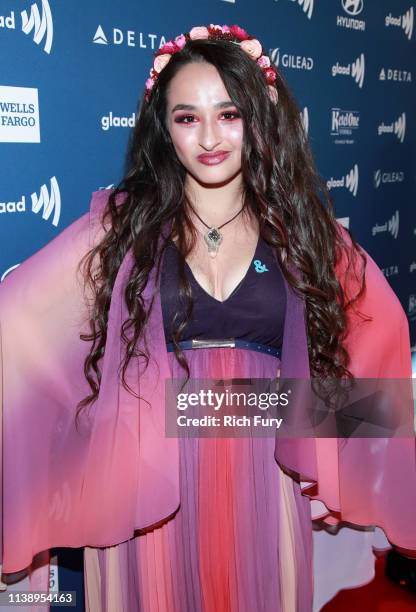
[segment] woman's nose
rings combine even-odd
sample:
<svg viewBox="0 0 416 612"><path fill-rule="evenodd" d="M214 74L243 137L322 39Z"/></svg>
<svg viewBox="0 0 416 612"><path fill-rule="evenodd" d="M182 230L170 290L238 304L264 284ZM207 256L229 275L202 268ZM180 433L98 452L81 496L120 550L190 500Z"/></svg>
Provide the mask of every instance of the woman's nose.
<svg viewBox="0 0 416 612"><path fill-rule="evenodd" d="M207 120L202 123L201 127L200 138L200 144L204 149L209 150L213 150L221 141L221 137L219 128L214 121Z"/></svg>

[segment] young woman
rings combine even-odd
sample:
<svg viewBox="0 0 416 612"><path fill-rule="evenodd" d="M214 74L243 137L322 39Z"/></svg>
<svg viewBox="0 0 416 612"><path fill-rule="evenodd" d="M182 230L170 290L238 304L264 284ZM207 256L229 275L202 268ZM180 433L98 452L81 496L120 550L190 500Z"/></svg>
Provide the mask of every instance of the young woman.
<svg viewBox="0 0 416 612"><path fill-rule="evenodd" d="M5 280L0 295L4 391L4 572L15 572L29 564L34 553L56 546L85 546L86 601L88 611L195 612L309 611L313 607L311 498L320 504L319 514L334 522L382 526L393 543L412 554L416 547L413 525L415 490L414 440L406 439L351 440L340 448L337 439L281 440L268 436L228 438L167 437L165 433L165 382L171 379L323 378L410 377L409 327L402 308L373 260L336 221L325 186L315 168L297 106L285 82L256 39L237 26L208 26L179 35L156 53L130 144L129 171L115 190L94 192L90 210ZM381 302L389 309L389 328L378 310Z"/></svg>

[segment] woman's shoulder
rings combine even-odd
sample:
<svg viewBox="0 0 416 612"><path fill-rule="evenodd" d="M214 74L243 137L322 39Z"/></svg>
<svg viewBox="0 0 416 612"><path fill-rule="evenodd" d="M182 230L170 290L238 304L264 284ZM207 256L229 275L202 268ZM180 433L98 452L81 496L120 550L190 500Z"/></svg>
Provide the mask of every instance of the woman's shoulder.
<svg viewBox="0 0 416 612"><path fill-rule="evenodd" d="M50 300L54 296L58 299L72 289L77 281L78 275L78 265L83 257L102 239L106 230L102 224L102 216L110 194L112 190L108 189L93 192L90 197L89 209L73 221L51 240L18 265L8 274L0 285L0 305L3 313L7 304L16 307L20 300L30 299L38 303L43 302L48 294Z"/></svg>

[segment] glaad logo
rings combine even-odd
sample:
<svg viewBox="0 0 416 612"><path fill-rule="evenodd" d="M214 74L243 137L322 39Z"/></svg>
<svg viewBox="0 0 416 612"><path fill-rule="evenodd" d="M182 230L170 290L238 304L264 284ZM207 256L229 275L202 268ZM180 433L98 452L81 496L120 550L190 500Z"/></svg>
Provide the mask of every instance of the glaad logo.
<svg viewBox="0 0 416 612"><path fill-rule="evenodd" d="M339 64L339 62L332 66L332 76L334 77L338 75L347 76L351 76L355 81L361 89L363 87L365 72L365 58L363 52L359 57L357 57L355 61L345 66Z"/></svg>
<svg viewBox="0 0 416 612"><path fill-rule="evenodd" d="M0 142L39 143L40 139L38 88L32 88L5 86L0 86Z"/></svg>
<svg viewBox="0 0 416 612"><path fill-rule="evenodd" d="M41 186L39 195L35 192L31 194L32 212L37 214L42 209L42 218L46 220L54 213L52 222L54 226L58 226L61 208L61 201L60 192L57 180L55 176L50 179L51 193L49 194L47 187L45 184ZM5 213L26 212L26 197L24 194L19 201L0 202L0 214Z"/></svg>
<svg viewBox="0 0 416 612"><path fill-rule="evenodd" d="M405 137L406 131L406 114L403 112L396 121L394 121L390 124L386 124L383 122L377 127L378 136L385 134L395 134L401 143L403 143Z"/></svg>
<svg viewBox="0 0 416 612"><path fill-rule="evenodd" d="M402 28L408 40L411 40L413 32L414 14L414 10L412 5L403 15L397 17L393 17L391 13L385 17L385 27L394 26Z"/></svg>
<svg viewBox="0 0 416 612"><path fill-rule="evenodd" d="M314 0L291 0L291 1L296 3L301 7L303 8L303 12L307 15L308 19L311 19L312 17L313 10L314 6Z"/></svg>
<svg viewBox="0 0 416 612"><path fill-rule="evenodd" d="M52 48L53 36L53 23L51 11L48 0L42 0L42 16L41 18L37 4L32 4L29 17L25 9L21 12L22 22L22 31L26 34L30 34L34 29L33 39L35 43L39 45L45 37L44 51L49 54Z"/></svg>
<svg viewBox="0 0 416 612"><path fill-rule="evenodd" d="M58 226L61 210L61 199L59 187L56 177L54 175L50 180L50 188L51 186L50 195L46 184L41 185L39 197L36 192L31 194L32 206L32 212L37 213L42 210L42 218L48 220L53 211L53 218L52 223L54 226Z"/></svg>
<svg viewBox="0 0 416 612"><path fill-rule="evenodd" d="M334 179L332 176L327 182L327 189L330 190L334 188L347 188L351 192L354 197L356 197L358 190L358 185L359 175L358 166L359 165L355 164L348 174L347 174L340 179Z"/></svg>
<svg viewBox="0 0 416 612"><path fill-rule="evenodd" d="M416 261L414 261L410 264L409 268L409 272L412 273L412 272L416 271Z"/></svg>
<svg viewBox="0 0 416 612"><path fill-rule="evenodd" d="M269 48L269 56L272 62L278 67L282 66L285 68L297 69L302 70L312 70L314 67L314 61L312 57L291 54L285 53L280 55L280 48Z"/></svg>
<svg viewBox="0 0 416 612"><path fill-rule="evenodd" d="M391 219L386 222L382 225L375 224L372 229L372 234L374 237L377 233L386 232L390 232L393 237L397 239L399 231L399 212L400 211L396 210Z"/></svg>
<svg viewBox="0 0 416 612"><path fill-rule="evenodd" d="M386 68L382 67L379 74L379 80L381 81L410 82L412 82L412 75L411 71L404 70L400 69Z"/></svg>
<svg viewBox="0 0 416 612"><path fill-rule="evenodd" d="M344 27L350 29L365 31L366 27L366 24L364 20L354 18L361 13L363 9L363 0L342 0L342 7L345 13L347 13L348 17L344 15L337 15L336 20L336 25L339 27Z"/></svg>
<svg viewBox="0 0 416 612"><path fill-rule="evenodd" d="M32 4L29 16L26 10L21 11L21 28L24 33L28 35L34 30L33 37L34 42L39 45L44 39L44 45L43 49L48 55L51 51L53 39L53 22L52 15L48 0L41 0L42 6L42 17L40 14L37 4ZM0 28L16 29L16 21L15 12L11 11L9 15L0 15Z"/></svg>
<svg viewBox="0 0 416 612"><path fill-rule="evenodd" d="M6 277L6 276L19 266L21 264L16 264L5 270L3 274L1 275L0 280L0 284Z"/></svg>
<svg viewBox="0 0 416 612"><path fill-rule="evenodd" d="M158 48L162 47L166 41L165 37L149 33L138 32L131 30L124 31L118 28L112 28L112 40L105 34L101 25L99 25L93 37L92 43L103 45L113 44L113 45L118 46L125 45L129 47L139 47L145 49L150 47L153 51L157 48L156 43L156 39L159 39L159 44Z"/></svg>
<svg viewBox="0 0 416 612"><path fill-rule="evenodd" d="M374 184L375 188L379 188L381 184L390 183L400 183L404 181L405 176L403 171L391 172L383 172L379 169L374 172Z"/></svg>
<svg viewBox="0 0 416 612"><path fill-rule="evenodd" d="M132 112L131 116L127 117L114 116L111 110L109 115L101 117L101 126L102 130L107 131L112 127L134 127L136 117L134 112Z"/></svg>

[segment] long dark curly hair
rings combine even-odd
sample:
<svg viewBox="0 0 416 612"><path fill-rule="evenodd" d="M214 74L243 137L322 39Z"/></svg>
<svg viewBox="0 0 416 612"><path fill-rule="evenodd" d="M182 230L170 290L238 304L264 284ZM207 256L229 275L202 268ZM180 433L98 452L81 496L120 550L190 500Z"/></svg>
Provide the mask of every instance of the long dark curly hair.
<svg viewBox="0 0 416 612"><path fill-rule="evenodd" d="M277 71L278 104L271 100L261 68L237 45L224 40L189 40L181 51L173 55L167 65L161 72L148 101L143 98L139 104L136 123L130 138L125 176L110 194L102 219L106 232L100 243L85 255L80 263L85 281L93 292L94 300L89 322L91 333L80 336L93 344L84 364L85 375L92 392L78 404L76 412L97 399L101 379L100 362L105 349L109 308L116 275L127 252L132 249L134 263L124 294L129 316L120 330L126 348L122 365L122 383L127 390L125 374L130 358L144 359L147 368L149 355L137 347L148 317L141 295L154 264L159 277L161 257L168 242L158 252L157 245L162 226L168 221L172 221L170 238L175 237L181 254L179 272L180 298L186 306L184 320L174 319L177 328L173 338L176 357L189 378L189 368L184 355L177 344L192 312L192 292L184 270L185 259L195 244L196 230L191 221L184 186L186 171L177 156L166 126L167 88L172 78L189 62L207 62L217 69L231 98L243 120L242 172L245 206L257 215L261 235L275 250L282 271L288 282L305 299L308 342L311 375L317 377L354 378L348 368L350 359L343 342L346 336L347 309L365 290L365 256L352 237L350 247L343 239L333 212L333 204L324 181L317 172L298 106L282 74ZM355 296L347 298L335 274L335 267L343 252L352 268L360 270L359 289ZM290 272L289 263L301 273L298 279ZM123 204L115 200L123 193Z"/></svg>

